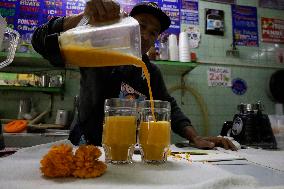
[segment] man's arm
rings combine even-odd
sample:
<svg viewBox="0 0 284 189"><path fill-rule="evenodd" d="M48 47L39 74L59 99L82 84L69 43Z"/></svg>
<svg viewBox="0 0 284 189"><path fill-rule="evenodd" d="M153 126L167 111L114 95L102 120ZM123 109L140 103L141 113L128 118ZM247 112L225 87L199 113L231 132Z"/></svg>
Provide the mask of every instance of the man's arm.
<svg viewBox="0 0 284 189"><path fill-rule="evenodd" d="M58 37L59 33L63 31L63 27L64 17L55 17L57 18L53 18L45 24L37 28L33 34L32 39L32 43L34 50L40 54L52 64L57 67L63 67L64 63L61 56L58 41Z"/></svg>
<svg viewBox="0 0 284 189"><path fill-rule="evenodd" d="M98 22L104 22L117 19L121 16L119 15L120 11L120 5L114 1L110 0L92 0L87 2L84 12L79 14L66 17L59 17L53 18L45 24L37 28L33 34L32 41L33 48L46 59L50 61L54 66L64 66L64 62L61 56L58 41L58 37L60 33L73 28L77 26L81 19L85 16L89 18L89 23L94 24Z"/></svg>

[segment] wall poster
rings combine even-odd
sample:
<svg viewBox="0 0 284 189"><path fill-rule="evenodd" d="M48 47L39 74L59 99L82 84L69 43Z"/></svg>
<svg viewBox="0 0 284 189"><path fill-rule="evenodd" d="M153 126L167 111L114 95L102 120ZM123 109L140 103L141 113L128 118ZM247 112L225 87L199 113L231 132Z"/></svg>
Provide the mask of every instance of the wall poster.
<svg viewBox="0 0 284 189"><path fill-rule="evenodd" d="M270 18L266 18L262 17L261 20L261 24L262 40L263 42L274 43L284 43L284 20Z"/></svg>
<svg viewBox="0 0 284 189"><path fill-rule="evenodd" d="M161 5L161 9L169 16L171 20L171 24L168 30L166 30L166 33L173 34L174 34L178 35L180 32L180 7L179 0L162 0Z"/></svg>
<svg viewBox="0 0 284 189"><path fill-rule="evenodd" d="M199 9L198 0L181 0L180 17L181 22L181 26L182 30L187 28L187 26L192 25L199 25Z"/></svg>
<svg viewBox="0 0 284 189"><path fill-rule="evenodd" d="M257 8L255 7L247 6L231 5L232 12L232 16L233 38L233 42L235 45L242 46L253 46L257 47L259 45L258 34L258 27L257 12Z"/></svg>
<svg viewBox="0 0 284 189"><path fill-rule="evenodd" d="M205 34L218 35L223 36L224 34L224 11L220 10L212 9L205 9Z"/></svg>

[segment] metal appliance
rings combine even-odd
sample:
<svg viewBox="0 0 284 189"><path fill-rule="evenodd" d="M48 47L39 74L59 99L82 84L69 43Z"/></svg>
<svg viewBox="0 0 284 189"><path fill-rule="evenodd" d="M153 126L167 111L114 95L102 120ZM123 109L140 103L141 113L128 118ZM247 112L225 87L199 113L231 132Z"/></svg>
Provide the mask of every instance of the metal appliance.
<svg viewBox="0 0 284 189"><path fill-rule="evenodd" d="M228 121L224 123L221 132L221 136L228 136L232 137L242 145L258 147L266 149L277 149L277 144L273 133L268 115L263 113L264 107L259 101L255 104L242 104L238 105L239 113L235 114L232 121Z"/></svg>

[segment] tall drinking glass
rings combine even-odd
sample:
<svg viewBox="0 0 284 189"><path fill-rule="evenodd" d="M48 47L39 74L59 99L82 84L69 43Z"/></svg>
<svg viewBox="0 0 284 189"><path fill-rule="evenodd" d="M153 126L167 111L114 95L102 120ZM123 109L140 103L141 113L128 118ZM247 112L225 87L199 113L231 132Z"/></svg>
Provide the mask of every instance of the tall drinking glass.
<svg viewBox="0 0 284 189"><path fill-rule="evenodd" d="M142 157L142 161L148 163L163 163L167 161L167 154L170 144L170 135L171 127L170 120L171 110L169 102L165 101L154 100L154 114L155 118L154 118L151 110L151 106L150 101L143 101L139 103L138 108L141 117L139 129L139 145L141 152Z"/></svg>
<svg viewBox="0 0 284 189"><path fill-rule="evenodd" d="M114 98L112 99L106 99L105 102L105 108L104 106L105 113L102 144L105 152L105 160L107 163L120 164L131 163L134 150L134 146L136 143L136 138L137 116L137 105L135 100Z"/></svg>

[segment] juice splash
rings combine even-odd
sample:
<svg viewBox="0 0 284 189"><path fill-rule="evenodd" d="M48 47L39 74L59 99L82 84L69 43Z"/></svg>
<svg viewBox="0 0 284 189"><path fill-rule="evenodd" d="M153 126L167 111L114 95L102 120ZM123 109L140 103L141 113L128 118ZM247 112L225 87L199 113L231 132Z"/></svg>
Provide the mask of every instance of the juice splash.
<svg viewBox="0 0 284 189"><path fill-rule="evenodd" d="M85 46L69 45L67 45L61 48L61 52L65 60L68 64L75 65L81 67L98 67L113 66L134 65L142 68L144 74L147 81L147 83L149 91L149 95L151 102L151 106L152 114L155 121L154 110L154 106L152 92L150 82L150 75L146 66L144 62L138 58L134 56L127 54L109 50L105 48L99 48L89 47L89 45Z"/></svg>

